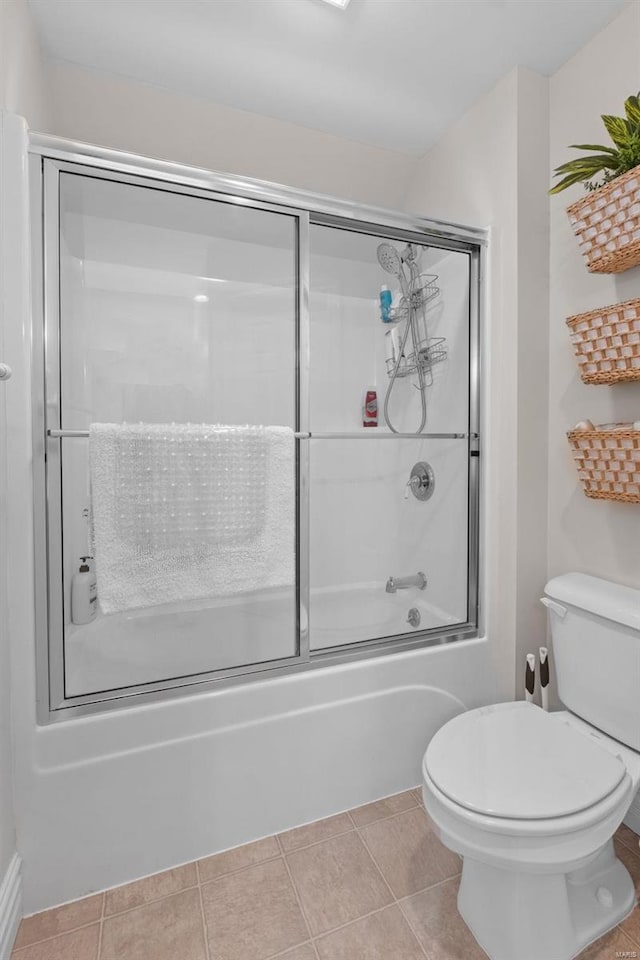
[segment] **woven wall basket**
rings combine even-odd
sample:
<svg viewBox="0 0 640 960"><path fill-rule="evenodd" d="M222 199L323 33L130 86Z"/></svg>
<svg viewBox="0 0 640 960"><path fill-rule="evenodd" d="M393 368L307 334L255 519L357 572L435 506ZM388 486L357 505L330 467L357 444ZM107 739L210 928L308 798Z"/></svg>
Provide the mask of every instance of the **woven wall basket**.
<svg viewBox="0 0 640 960"><path fill-rule="evenodd" d="M585 493L588 497L599 499L609 499L632 503L640 503L640 431L630 429L610 430L594 430L584 431L573 430L567 434Z"/></svg>
<svg viewBox="0 0 640 960"><path fill-rule="evenodd" d="M569 317L566 322L571 331L571 337L583 382L593 384L609 384L623 381L640 380L640 298Z"/></svg>
<svg viewBox="0 0 640 960"><path fill-rule="evenodd" d="M568 215L584 256L588 270L597 273L618 273L640 264L640 165L608 184L588 194L567 208Z"/></svg>

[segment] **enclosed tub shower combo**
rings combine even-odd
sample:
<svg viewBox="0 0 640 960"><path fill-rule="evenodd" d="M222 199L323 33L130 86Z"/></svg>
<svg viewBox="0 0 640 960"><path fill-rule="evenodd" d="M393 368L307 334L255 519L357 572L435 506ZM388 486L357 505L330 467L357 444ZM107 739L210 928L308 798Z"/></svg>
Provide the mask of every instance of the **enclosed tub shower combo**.
<svg viewBox="0 0 640 960"><path fill-rule="evenodd" d="M16 504L33 497L34 661L28 645L18 646L16 674L25 694L17 698L18 798L27 914L416 786L424 744L448 718L496 697L490 651L480 622L480 329L483 232L32 134L14 117L5 149L23 191L14 226L31 245L31 315L24 333L24 378L32 384L32 402L14 413L24 435L32 437L29 484L15 486ZM13 463L27 460L15 434Z"/></svg>
<svg viewBox="0 0 640 960"><path fill-rule="evenodd" d="M220 192L214 177L204 190L200 184L125 172L116 165L45 156L33 160L33 194L42 200L44 291L41 336L44 396L37 410L36 441L46 446L39 528L42 584L49 598L40 629L48 717L195 684L212 683L386 649L476 635L478 564L478 242L428 229L427 225L372 221L373 211L307 209L290 203ZM97 589L97 614L74 615L74 596ZM393 306L382 318L377 290L388 280ZM373 425L366 424L363 397L374 396Z"/></svg>

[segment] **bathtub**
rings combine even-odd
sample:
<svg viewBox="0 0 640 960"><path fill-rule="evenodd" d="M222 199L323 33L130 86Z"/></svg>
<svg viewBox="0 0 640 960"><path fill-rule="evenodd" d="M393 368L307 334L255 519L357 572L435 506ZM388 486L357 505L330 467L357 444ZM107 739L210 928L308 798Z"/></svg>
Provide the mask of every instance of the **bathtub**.
<svg viewBox="0 0 640 960"><path fill-rule="evenodd" d="M458 616L447 612L434 605L428 598L428 589L424 591L415 586L392 594L385 592L385 582L373 582L312 590L310 600L310 627L311 649L323 649L375 639L447 626L452 626L465 620L466 610L461 610ZM407 622L410 609L417 610L421 621L415 627Z"/></svg>
<svg viewBox="0 0 640 960"><path fill-rule="evenodd" d="M237 597L181 605L176 604L99 617L87 625L67 624L65 648L65 689L67 698L180 677L196 676L209 671L279 660L296 655L295 634L296 627L295 596L292 589L247 593ZM318 650L456 624L464 620L464 614L456 616L434 606L428 599L428 592L415 587L392 594L386 593L384 581L323 588L312 591L310 601L310 631L311 649ZM421 623L414 628L406 622L410 608L418 611ZM303 609L303 626L307 625Z"/></svg>
<svg viewBox="0 0 640 960"><path fill-rule="evenodd" d="M317 668L301 673L256 679L241 685L33 728L18 765L16 800L19 845L24 863L24 909L27 914L162 870L404 790L420 782L421 759L429 739L442 724L461 711L495 700L494 671L487 640L474 639Z"/></svg>

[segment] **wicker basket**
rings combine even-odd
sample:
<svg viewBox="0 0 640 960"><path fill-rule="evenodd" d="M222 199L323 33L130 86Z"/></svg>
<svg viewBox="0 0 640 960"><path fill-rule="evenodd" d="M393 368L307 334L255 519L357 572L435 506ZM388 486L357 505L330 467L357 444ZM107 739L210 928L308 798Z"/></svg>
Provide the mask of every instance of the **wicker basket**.
<svg viewBox="0 0 640 960"><path fill-rule="evenodd" d="M578 469L578 474L583 484L584 492L588 497L599 499L608 499L640 504L640 430L627 429L613 429L573 430L567 434Z"/></svg>
<svg viewBox="0 0 640 960"><path fill-rule="evenodd" d="M588 270L597 273L618 273L640 264L640 165L604 186L588 194L567 208L568 215L584 256Z"/></svg>
<svg viewBox="0 0 640 960"><path fill-rule="evenodd" d="M571 331L571 337L583 382L590 384L606 384L640 379L640 298L569 317L566 322Z"/></svg>

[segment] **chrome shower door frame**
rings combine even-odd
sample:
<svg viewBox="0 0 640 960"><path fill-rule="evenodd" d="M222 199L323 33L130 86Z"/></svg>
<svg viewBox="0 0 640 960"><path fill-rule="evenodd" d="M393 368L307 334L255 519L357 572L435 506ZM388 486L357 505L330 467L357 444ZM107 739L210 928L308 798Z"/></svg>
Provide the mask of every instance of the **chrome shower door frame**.
<svg viewBox="0 0 640 960"><path fill-rule="evenodd" d="M38 722L44 724L119 707L157 701L207 689L218 689L260 676L267 677L353 660L478 636L479 522L480 473L477 456L480 432L480 380L481 267L487 241L487 232L379 209L246 178L230 176L41 135L32 134L30 146L31 214L33 272L33 414L36 652ZM297 652L293 657L195 674L69 698L65 697L62 570L61 443L84 441L48 435L65 427L60 421L59 173L74 173L287 215L296 219L296 280L295 431L304 436L296 440L296 550ZM310 363L309 316L310 272L310 222L452 250L466 251L470 258L470 359L468 549L467 581L468 621L451 627L414 632L312 652L309 643L309 451L309 385Z"/></svg>

